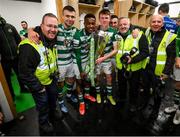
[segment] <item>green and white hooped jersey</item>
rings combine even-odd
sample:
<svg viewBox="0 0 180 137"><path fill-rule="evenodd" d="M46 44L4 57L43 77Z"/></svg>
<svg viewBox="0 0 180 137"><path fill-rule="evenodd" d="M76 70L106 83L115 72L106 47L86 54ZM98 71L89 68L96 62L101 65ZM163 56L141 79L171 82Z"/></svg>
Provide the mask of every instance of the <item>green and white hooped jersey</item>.
<svg viewBox="0 0 180 137"><path fill-rule="evenodd" d="M70 64L73 62L73 58L72 53L73 55L73 49L80 49L79 40L79 33L77 28L73 27L71 27L67 29L64 28L63 24L59 24L58 26L57 43L58 59L58 65L62 66Z"/></svg>
<svg viewBox="0 0 180 137"><path fill-rule="evenodd" d="M104 55L108 54L112 51L113 47L113 43L116 42L115 36L116 34L116 30L115 30L111 27L109 27L106 31L100 30L98 32L98 39L100 35L101 36L108 36L109 38L107 39L109 39L104 50ZM104 62L108 62L107 63L111 61L111 58L106 59ZM105 38L104 39L105 41Z"/></svg>
<svg viewBox="0 0 180 137"><path fill-rule="evenodd" d="M85 29L81 29L80 32L80 39L81 53L81 61L82 63L86 63L89 59L90 44L91 35L87 35L85 31Z"/></svg>

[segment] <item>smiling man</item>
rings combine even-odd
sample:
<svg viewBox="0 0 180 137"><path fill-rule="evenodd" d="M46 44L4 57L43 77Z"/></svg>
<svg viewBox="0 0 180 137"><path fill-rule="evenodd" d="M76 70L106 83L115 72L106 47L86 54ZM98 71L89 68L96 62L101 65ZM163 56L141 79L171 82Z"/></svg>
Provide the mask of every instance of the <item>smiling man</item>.
<svg viewBox="0 0 180 137"><path fill-rule="evenodd" d="M176 53L175 44L176 34L174 34L165 29L163 21L164 21L162 16L160 15L153 15L150 20L150 27L146 30L145 34L148 40L149 46L148 44L149 50L149 61L146 67L145 72L145 76L143 80L145 84L145 88L146 92L150 94L150 91L153 96L155 96L152 98L156 99L153 108L154 113L151 113L155 115L159 112L159 108L161 101L161 97L159 93L158 95L157 88L161 83L160 84L161 80L166 80L172 72L173 71L173 67L175 60ZM161 88L160 91L162 90Z"/></svg>
<svg viewBox="0 0 180 137"><path fill-rule="evenodd" d="M74 71L74 64L77 64L77 68L81 74L82 70L81 63L81 48L79 44L79 32L77 28L73 26L75 22L76 13L74 8L73 7L68 5L63 8L63 23L58 26L58 30L59 30L57 38L58 59L58 65L59 71L61 75L60 75L58 83L59 87L59 102L61 110L62 111L66 113L68 112L68 110L64 103L63 98L62 100L63 92L63 88L65 84L67 88L67 95L66 93L67 98L71 100L72 102L77 103L78 101L76 97L72 93L72 88L73 90L75 72ZM83 101L83 97L81 92L79 91L81 90L77 90L78 92L78 98L80 102L79 106L79 110L80 114L84 114L85 108L84 104L82 103Z"/></svg>
<svg viewBox="0 0 180 137"><path fill-rule="evenodd" d="M57 90L58 90L56 77L58 76L57 70L56 55L57 53L55 48L56 38L58 31L58 20L56 16L51 13L48 13L43 16L42 21L40 28L37 33L39 34L40 38L39 44L36 44L32 42L28 39L21 41L19 48L19 65L18 63L19 71L19 75L22 82L29 90L32 94L33 97L36 104L36 107L39 114L38 117L39 127L41 131L45 133L45 135L48 135L53 132L53 127L50 120L58 120L60 119L60 115L57 110L56 108L57 96Z"/></svg>
<svg viewBox="0 0 180 137"><path fill-rule="evenodd" d="M59 90L58 88L59 96L59 103L61 111L65 113L68 113L68 109L65 104L64 101L63 97L66 91L67 91L66 97L74 103L75 103L79 102L75 95L72 94L72 91L74 83L74 75L75 77L74 70L74 65L73 61L76 61L78 66L79 71L82 72L81 61L81 48L79 44L79 32L77 28L73 26L75 22L75 18L76 14L75 10L72 6L66 5L63 9L62 13L63 23L58 25L57 44L57 62L60 75L59 74L58 84ZM38 42L39 40L38 34L36 33L31 29L28 32L28 37L33 41ZM80 108L83 108L78 110L83 110L85 105L80 104ZM82 98L82 95L78 95L79 98ZM80 111L80 113L82 112L84 111Z"/></svg>
<svg viewBox="0 0 180 137"><path fill-rule="evenodd" d="M100 24L98 28L98 38L97 42L98 44L97 48L102 49L97 52L101 54L99 54L97 55L96 62L96 89L97 95L96 97L97 103L101 103L101 99L100 90L101 92L100 85L100 76L101 72L105 74L106 78L106 84L107 98L110 102L112 105L116 105L116 103L112 95L112 68L111 57L113 57L117 52L117 40L116 42L115 37L116 31L112 28L110 26L110 11L106 9L102 9L99 13L99 20ZM103 47L104 45L104 49Z"/></svg>
<svg viewBox="0 0 180 137"><path fill-rule="evenodd" d="M162 79L166 79L167 77L172 71L173 66L176 53L175 50L175 41L176 35L171 33L164 28L163 17L160 15L153 15L151 19L150 20L150 28L147 29L145 33L146 36L148 40L149 45L150 55L149 67L153 68L152 69L152 70L156 76L160 76ZM163 52L163 61L161 56L162 52ZM167 44L165 45L167 46L163 46L163 43ZM161 51L162 49L163 51Z"/></svg>
<svg viewBox="0 0 180 137"><path fill-rule="evenodd" d="M95 32L96 24L96 19L94 15L92 14L87 14L84 18L84 24L85 28L81 29L80 32L80 37L81 55L81 62L82 67L83 75L80 76L80 74L76 61L74 61L75 77L76 75L77 83L77 90L79 94L79 96L80 108L79 108L81 113L79 114L84 115L85 113L85 104L83 99L83 95L80 96L81 91L84 89L85 95L84 93L84 98L90 100L91 102L95 102L96 100L94 97L89 94L90 90L90 78L88 74L91 72L87 72L85 73L87 67L90 67L92 65L94 65L94 61L93 63L90 61L92 57L92 52L94 52L95 51L91 51L91 46L95 46L93 45L91 45L91 40L93 36L92 33ZM89 68L91 69L93 68ZM91 75L93 75L92 73ZM91 65L90 64L91 62Z"/></svg>
<svg viewBox="0 0 180 137"><path fill-rule="evenodd" d="M120 101L125 99L126 100L127 91L128 87L127 82L129 82L129 102L130 106L129 109L132 113L133 112L137 111L141 106L138 102L139 86L138 86L140 82L140 76L143 70L143 65L147 64L145 62L146 58L148 55L148 43L145 35L140 31L135 39L132 32L135 31L131 25L130 24L130 19L126 17L122 17L120 18L119 19L119 27L118 34L115 36L119 37L118 44L118 52L116 56L116 62L118 70L118 79L119 93L119 97L118 97ZM136 49L136 52L132 55L131 53L132 49ZM121 59L124 58L123 60Z"/></svg>

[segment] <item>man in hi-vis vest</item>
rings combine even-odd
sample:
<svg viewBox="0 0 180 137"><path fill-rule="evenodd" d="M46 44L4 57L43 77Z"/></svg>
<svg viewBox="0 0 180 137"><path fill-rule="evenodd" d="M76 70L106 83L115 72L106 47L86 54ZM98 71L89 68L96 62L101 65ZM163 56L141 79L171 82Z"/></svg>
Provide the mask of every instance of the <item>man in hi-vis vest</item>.
<svg viewBox="0 0 180 137"><path fill-rule="evenodd" d="M40 37L40 39L39 43L35 43L29 40L30 39L25 39L20 43L19 48L19 68L20 78L23 83L29 90L31 92L35 102L38 113L38 116L39 128L42 134L48 135L53 132L52 120L60 120L60 113L57 111L56 106L57 96L58 92L57 81L58 74L57 61L56 62L57 56L57 52L55 46L56 41L56 37L58 30L58 20L56 16L51 13L48 13L43 16L41 25L37 32Z"/></svg>
<svg viewBox="0 0 180 137"><path fill-rule="evenodd" d="M152 110L155 112L151 113L156 117L156 114L158 114L159 109L161 102L161 97L162 99L164 93L162 91L162 83L164 86L164 82L172 72L176 54L175 45L176 34L170 33L170 32L164 28L163 17L160 15L153 15L151 19L150 20L150 26L151 27L146 30L145 34L148 40L150 56L149 55L148 63L145 70L145 76L143 80L145 84L145 90L150 93L150 94L154 101L153 105L152 104L149 106L154 106Z"/></svg>
<svg viewBox="0 0 180 137"><path fill-rule="evenodd" d="M130 106L129 111L134 112L139 108L138 103L138 95L139 91L138 86L140 82L140 78L141 72L145 66L146 62L146 59L148 55L148 43L146 38L144 34L140 31L136 37L133 35L136 30L132 31L134 30L130 24L130 19L126 17L122 17L120 18L119 19L119 31L117 35L115 36L117 41L118 41L118 52L116 55L116 63L118 70L118 78L119 92L119 96L120 102L122 99L126 99L127 91L128 88L127 81L129 82L129 100Z"/></svg>

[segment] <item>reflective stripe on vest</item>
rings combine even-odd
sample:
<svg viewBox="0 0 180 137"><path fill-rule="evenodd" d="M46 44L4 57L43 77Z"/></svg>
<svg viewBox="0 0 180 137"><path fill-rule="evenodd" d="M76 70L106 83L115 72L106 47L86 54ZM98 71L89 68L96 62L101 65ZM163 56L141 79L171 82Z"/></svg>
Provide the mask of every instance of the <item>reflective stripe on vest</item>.
<svg viewBox="0 0 180 137"><path fill-rule="evenodd" d="M23 46L24 44L28 44L30 45L39 53L40 57L40 62L37 67L35 73L35 75L38 79L42 85L47 85L51 84L52 80L52 79L49 78L50 74L55 72L57 69L56 62L56 58L57 52L55 48L53 48L53 50L46 48L46 50L42 43L41 41L39 45L34 44L36 43L31 42L27 39L26 39L22 41L21 41L19 45L19 46ZM50 68L48 67L50 66ZM48 65L49 63L49 66Z"/></svg>
<svg viewBox="0 0 180 137"><path fill-rule="evenodd" d="M139 39L140 39L142 35L142 31L140 32L139 32L138 36L135 40L132 36L133 35L128 35L128 36L125 41L125 43L123 39L122 38L120 42L117 43L119 43L118 47L119 45L118 53L116 55L116 61L117 67L118 69L122 69L123 64L122 64L120 60L121 56L125 53L129 53L132 48L135 47L138 49L137 53L134 55L133 56L133 57L137 55L138 54L139 54L139 47L138 42L139 44ZM144 59L144 60L137 63L131 64L130 63L127 67L127 71L136 71L142 68L144 68L146 61L146 59Z"/></svg>
<svg viewBox="0 0 180 137"><path fill-rule="evenodd" d="M176 34L171 33L168 31L166 31L164 36L158 48L156 62L155 73L158 77L159 76L161 75L163 70L164 70L165 65L167 56L166 49L169 44L176 38Z"/></svg>
<svg viewBox="0 0 180 137"><path fill-rule="evenodd" d="M152 38L151 40L151 38L150 27L148 27L145 33L146 38L147 38L149 46L151 43Z"/></svg>

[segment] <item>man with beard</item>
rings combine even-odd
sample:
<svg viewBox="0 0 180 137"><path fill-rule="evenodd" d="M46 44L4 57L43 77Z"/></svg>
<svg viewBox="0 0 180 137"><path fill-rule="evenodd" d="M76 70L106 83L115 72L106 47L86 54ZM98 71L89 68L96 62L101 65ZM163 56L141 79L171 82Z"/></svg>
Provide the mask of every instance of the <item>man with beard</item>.
<svg viewBox="0 0 180 137"><path fill-rule="evenodd" d="M137 111L140 106L139 106L138 102L139 88L138 86L140 82L140 76L146 64L146 58L148 55L148 44L147 40L145 36L141 31L137 32L136 33L137 29L133 30L132 26L130 24L130 19L126 17L122 17L120 18L119 19L119 30L116 36L118 43L118 52L116 56L116 62L118 70L118 75L119 95L119 99L120 101L126 99L128 85L127 84L127 80L129 83L129 102L130 106L129 111L133 112ZM139 34L135 37L134 34Z"/></svg>

